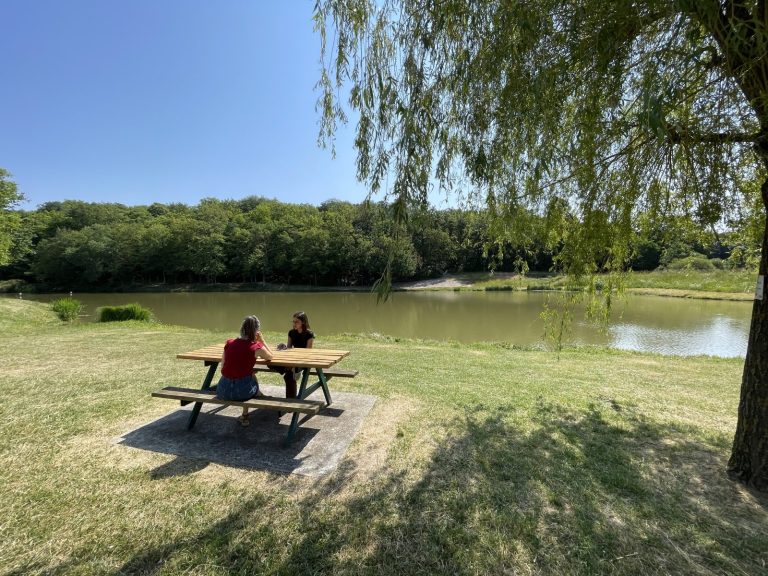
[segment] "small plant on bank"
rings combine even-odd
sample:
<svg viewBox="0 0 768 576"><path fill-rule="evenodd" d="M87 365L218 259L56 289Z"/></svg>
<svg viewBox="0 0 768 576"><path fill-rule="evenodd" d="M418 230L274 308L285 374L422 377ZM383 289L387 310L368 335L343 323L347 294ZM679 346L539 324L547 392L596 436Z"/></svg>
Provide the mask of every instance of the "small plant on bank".
<svg viewBox="0 0 768 576"><path fill-rule="evenodd" d="M70 322L76 320L83 309L83 304L78 300L71 297L62 297L51 302L51 308L62 321Z"/></svg>
<svg viewBox="0 0 768 576"><path fill-rule="evenodd" d="M152 321L152 312L147 308L142 307L138 302L120 306L105 306L98 309L97 312L98 322L105 322L122 321L135 320L147 322Z"/></svg>

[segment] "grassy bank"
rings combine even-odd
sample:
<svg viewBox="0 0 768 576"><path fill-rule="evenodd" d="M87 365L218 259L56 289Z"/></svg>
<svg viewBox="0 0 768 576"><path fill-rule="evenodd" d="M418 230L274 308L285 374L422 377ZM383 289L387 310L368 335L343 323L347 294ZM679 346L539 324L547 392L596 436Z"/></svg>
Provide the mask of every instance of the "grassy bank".
<svg viewBox="0 0 768 576"><path fill-rule="evenodd" d="M649 272L631 272L626 275L624 287L634 293L676 297L733 300L752 300L757 274L747 270L720 270L708 271L686 270L657 270ZM568 289L569 285L567 278L555 275L516 276L507 274L499 278L488 277L479 278L467 288L471 290L557 290Z"/></svg>
<svg viewBox="0 0 768 576"><path fill-rule="evenodd" d="M768 564L768 500L726 480L724 469L735 424L741 361L728 359L669 357L593 349L565 350L560 356L490 344L467 346L355 336L324 338L316 344L352 350L344 365L361 371L352 382L333 382L332 388L375 394L379 399L337 471L321 480L216 465L112 444L114 437L177 409L148 395L166 385L186 386L200 382L200 365L174 360L175 353L223 340L228 334L137 323L64 325L38 303L0 298L0 444L1 574L369 574L765 574Z"/></svg>
<svg viewBox="0 0 768 576"><path fill-rule="evenodd" d="M156 283L94 286L58 286L28 283L20 280L0 280L0 293L65 293L72 291L79 293L132 293L155 292L165 293L182 292L288 292L371 291L371 286L329 286L295 285L281 283L250 283L244 282L230 283L226 282L210 283Z"/></svg>
<svg viewBox="0 0 768 576"><path fill-rule="evenodd" d="M630 272L625 279L625 288L631 292L677 297L733 300L752 300L756 279L756 272L744 270L719 270L709 271L687 270L658 270L650 272ZM542 273L531 273L525 276L509 273L476 272L449 275L436 279L395 284L394 290L426 289L431 290L501 290L568 290L572 285L565 276ZM221 283L199 284L139 284L90 288L77 288L77 292L284 292L326 292L371 291L371 286L332 287L271 283ZM25 284L21 281L7 280L0 282L0 292L19 292L44 293L69 291L43 285Z"/></svg>
<svg viewBox="0 0 768 576"><path fill-rule="evenodd" d="M692 271L679 270L644 272L636 272L630 273L627 282L627 287L641 291L657 290L663 295L683 295L680 293L688 293L692 298L694 294L705 295L721 295L723 298L733 294L733 299L753 299L757 275L755 271L738 269L736 270ZM664 294L665 289L670 294ZM671 292L678 290L677 294Z"/></svg>

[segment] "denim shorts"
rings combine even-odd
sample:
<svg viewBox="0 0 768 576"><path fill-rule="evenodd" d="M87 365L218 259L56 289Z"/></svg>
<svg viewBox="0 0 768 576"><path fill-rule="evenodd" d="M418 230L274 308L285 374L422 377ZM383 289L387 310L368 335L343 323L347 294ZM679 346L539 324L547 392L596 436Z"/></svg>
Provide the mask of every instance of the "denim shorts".
<svg viewBox="0 0 768 576"><path fill-rule="evenodd" d="M236 379L232 379L222 376L220 378L216 388L216 397L223 400L244 401L253 397L259 392L259 386L255 377L251 374L244 377Z"/></svg>

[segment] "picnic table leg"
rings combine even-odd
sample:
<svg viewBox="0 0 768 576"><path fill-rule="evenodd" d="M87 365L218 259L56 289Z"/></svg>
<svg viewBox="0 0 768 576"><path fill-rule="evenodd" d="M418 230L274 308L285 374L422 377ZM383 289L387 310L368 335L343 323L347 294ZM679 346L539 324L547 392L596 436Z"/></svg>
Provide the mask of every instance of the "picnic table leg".
<svg viewBox="0 0 768 576"><path fill-rule="evenodd" d="M290 424L287 437L285 443L285 447L292 443L295 437L298 426L298 422L299 414L295 412L292 415L291 423Z"/></svg>
<svg viewBox="0 0 768 576"><path fill-rule="evenodd" d="M332 402L329 390L327 383L327 379L321 368L316 369L319 379L320 383L322 387L326 402L326 406L330 406Z"/></svg>
<svg viewBox="0 0 768 576"><path fill-rule="evenodd" d="M306 395L308 395L306 391L307 383L308 382L310 369L305 367L302 371L302 378L299 390L297 396L297 398L301 399L305 399Z"/></svg>
<svg viewBox="0 0 768 576"><path fill-rule="evenodd" d="M200 390L205 390L209 389L218 366L218 362L206 361L205 365L210 367ZM196 402L191 412L187 427L190 431L194 426L202 406L202 402Z"/></svg>
<svg viewBox="0 0 768 576"><path fill-rule="evenodd" d="M308 388L302 387L300 398L303 399L307 398L319 388L322 388L325 398L327 407L332 402L327 382L330 378L323 373L322 369L318 368L316 370L319 378L320 379Z"/></svg>
<svg viewBox="0 0 768 576"><path fill-rule="evenodd" d="M294 439L298 427L299 413L295 411L292 416L285 445L289 445ZM309 368L304 368L300 388L296 397L300 399L305 399L305 393L310 371Z"/></svg>

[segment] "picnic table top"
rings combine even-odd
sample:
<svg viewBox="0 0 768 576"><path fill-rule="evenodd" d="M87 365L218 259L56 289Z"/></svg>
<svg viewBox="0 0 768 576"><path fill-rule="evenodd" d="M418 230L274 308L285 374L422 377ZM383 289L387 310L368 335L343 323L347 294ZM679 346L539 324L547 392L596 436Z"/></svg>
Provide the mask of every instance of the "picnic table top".
<svg viewBox="0 0 768 576"><path fill-rule="evenodd" d="M273 350L273 359L268 361L257 357L256 363L261 365L284 366L303 368L329 368L350 354L349 351L312 348L293 348L285 350ZM200 349L178 354L176 358L202 361L217 362L222 362L224 344L214 344Z"/></svg>

